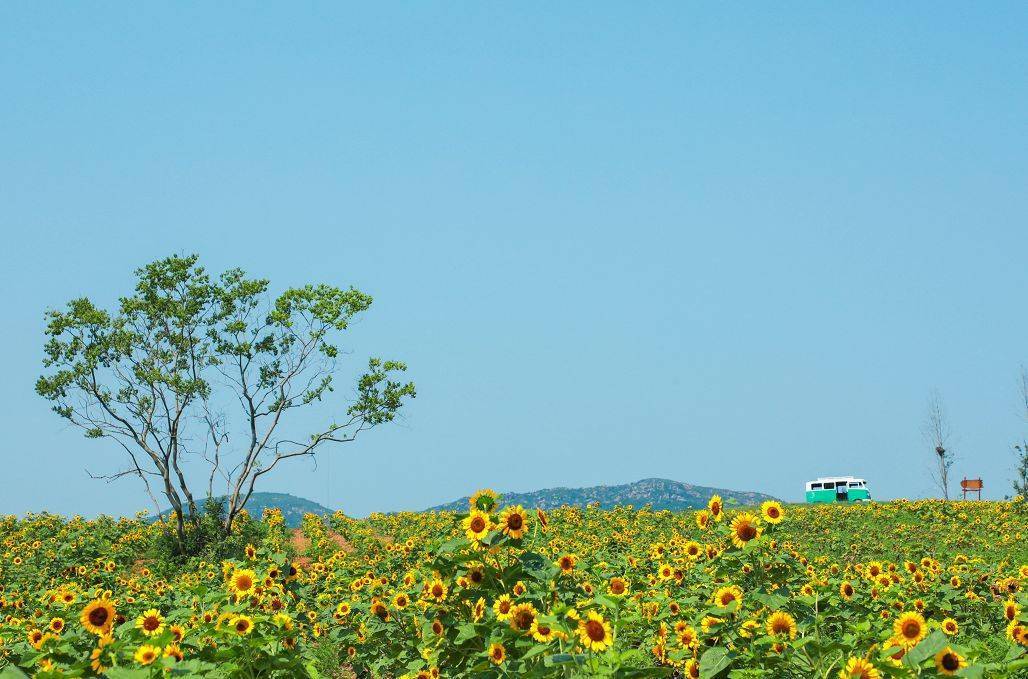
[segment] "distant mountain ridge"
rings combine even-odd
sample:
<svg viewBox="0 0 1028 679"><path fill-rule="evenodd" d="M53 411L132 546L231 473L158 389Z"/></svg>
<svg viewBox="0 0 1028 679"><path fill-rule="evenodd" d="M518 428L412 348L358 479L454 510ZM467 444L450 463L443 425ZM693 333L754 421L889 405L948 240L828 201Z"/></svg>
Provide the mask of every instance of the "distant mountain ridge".
<svg viewBox="0 0 1028 679"><path fill-rule="evenodd" d="M253 518L260 520L265 508L277 508L281 510L285 524L291 528L300 527L304 513L310 513L322 516L332 515L333 511L313 501L285 493L263 492L254 492L245 506L247 511ZM171 510L162 511L162 517L170 514ZM225 500L226 498L220 497L216 500Z"/></svg>
<svg viewBox="0 0 1028 679"><path fill-rule="evenodd" d="M741 491L699 486L660 478L651 478L621 485L576 488L558 487L523 493L501 493L504 505L520 504L528 508L552 509L563 505L584 506L597 501L603 509L621 505L632 505L637 508L650 503L654 510L681 510L705 507L710 497L715 494L720 495L725 504L754 505L777 498L759 492ZM468 507L468 496L449 503L433 507L427 511L465 511Z"/></svg>

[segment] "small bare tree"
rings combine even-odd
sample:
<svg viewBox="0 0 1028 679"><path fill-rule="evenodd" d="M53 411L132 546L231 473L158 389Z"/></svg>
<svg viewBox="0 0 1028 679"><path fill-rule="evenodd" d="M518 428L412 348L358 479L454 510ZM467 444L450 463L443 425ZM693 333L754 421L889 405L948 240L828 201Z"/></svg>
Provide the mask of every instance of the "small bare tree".
<svg viewBox="0 0 1028 679"><path fill-rule="evenodd" d="M1028 439L1022 437L1021 443L1014 446L1017 463L1016 475L1013 483L1014 493L1022 498L1022 507L1028 507ZM1019 381L1019 409L1026 423L1028 423L1028 368L1022 365L1020 370Z"/></svg>
<svg viewBox="0 0 1028 679"><path fill-rule="evenodd" d="M941 491L945 500L949 500L949 473L954 461L954 453L950 444L951 430L947 413L940 392L934 388L929 395L925 418L922 428L922 434L926 443L930 446L932 454L931 474L934 482Z"/></svg>

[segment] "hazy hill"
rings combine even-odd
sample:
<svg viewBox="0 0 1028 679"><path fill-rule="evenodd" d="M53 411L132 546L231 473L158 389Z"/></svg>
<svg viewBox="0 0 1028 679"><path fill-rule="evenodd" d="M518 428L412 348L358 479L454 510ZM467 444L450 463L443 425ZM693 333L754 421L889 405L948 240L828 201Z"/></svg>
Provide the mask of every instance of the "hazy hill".
<svg viewBox="0 0 1028 679"><path fill-rule="evenodd" d="M281 509L286 525L292 528L299 527L304 513L310 513L322 516L333 514L332 510L312 501L284 493L262 492L255 492L247 503L246 509L254 519L260 519L265 508L277 508ZM167 515L171 510L165 510L161 515Z"/></svg>
<svg viewBox="0 0 1028 679"><path fill-rule="evenodd" d="M524 493L502 493L503 504L520 504L528 508L550 509L563 505L583 506L598 501L601 507L608 508L620 505L632 505L638 508L650 503L654 509L680 510L704 507L712 494L719 494L726 504L755 505L775 497L756 492L731 490L698 486L665 479L650 478L623 485L571 488L559 487ZM468 506L468 496L430 509L435 510L448 510L465 511Z"/></svg>

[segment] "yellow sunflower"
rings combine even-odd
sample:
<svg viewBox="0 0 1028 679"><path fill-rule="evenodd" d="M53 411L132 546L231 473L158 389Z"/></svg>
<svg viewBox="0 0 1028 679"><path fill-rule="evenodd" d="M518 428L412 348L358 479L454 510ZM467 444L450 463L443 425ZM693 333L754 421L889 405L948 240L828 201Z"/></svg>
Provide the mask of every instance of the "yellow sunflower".
<svg viewBox="0 0 1028 679"><path fill-rule="evenodd" d="M893 627L895 638L903 647L908 649L913 647L923 639L927 634L927 627L924 619L920 614L910 611L902 614L895 620Z"/></svg>
<svg viewBox="0 0 1028 679"><path fill-rule="evenodd" d="M491 662L496 665L500 665L506 660L506 650L502 643L492 643L489 647L487 652Z"/></svg>
<svg viewBox="0 0 1028 679"><path fill-rule="evenodd" d="M151 637L160 633L164 628L164 619L160 612L156 609L149 609L137 618L135 627L142 631L144 635Z"/></svg>
<svg viewBox="0 0 1028 679"><path fill-rule="evenodd" d="M107 599L98 599L90 602L83 610L80 617L80 622L89 632L101 636L106 635L111 629L116 616L115 606Z"/></svg>
<svg viewBox="0 0 1028 679"><path fill-rule="evenodd" d="M514 539L519 539L524 536L528 526L528 515L522 506L518 505L511 507L507 507L500 516L499 523L503 533Z"/></svg>
<svg viewBox="0 0 1028 679"><path fill-rule="evenodd" d="M596 652L601 652L611 645L612 640L610 624L599 614L593 611L589 611L586 618L579 621L578 630L579 642L587 649Z"/></svg>
<svg viewBox="0 0 1028 679"><path fill-rule="evenodd" d="M477 541L482 541L486 536L493 526L490 518L488 514L473 508L468 517L464 519L463 525L467 539Z"/></svg>
<svg viewBox="0 0 1028 679"><path fill-rule="evenodd" d="M940 625L942 631L951 637L959 633L959 626L956 620L952 618L945 618Z"/></svg>
<svg viewBox="0 0 1028 679"><path fill-rule="evenodd" d="M498 620L504 621L509 619L513 603L509 595L503 594L494 602L493 609Z"/></svg>
<svg viewBox="0 0 1028 679"><path fill-rule="evenodd" d="M844 669L843 668L838 674L839 679L880 679L880 674L876 667L870 662L864 658L850 657Z"/></svg>
<svg viewBox="0 0 1028 679"><path fill-rule="evenodd" d="M939 672L944 675L949 676L955 675L960 669L967 667L967 662L962 656L951 648L947 646L936 654L934 658L935 664Z"/></svg>
<svg viewBox="0 0 1028 679"><path fill-rule="evenodd" d="M779 524L784 518L784 510L781 504L776 501L766 501L761 506L761 513L763 520L770 524Z"/></svg>
<svg viewBox="0 0 1028 679"><path fill-rule="evenodd" d="M797 634L797 628L795 620L789 613L782 611L776 611L771 614L766 622L766 629L769 636L778 637L787 637L790 639L795 639Z"/></svg>
<svg viewBox="0 0 1028 679"><path fill-rule="evenodd" d="M740 587L733 585L718 588L713 597L714 603L721 608L726 608L734 602L738 605L741 605L743 593Z"/></svg>
<svg viewBox="0 0 1028 679"><path fill-rule="evenodd" d="M138 648L134 655L136 662L142 665L149 665L159 658L162 650L156 646L144 644Z"/></svg>
<svg viewBox="0 0 1028 679"><path fill-rule="evenodd" d="M486 488L476 491L469 499L469 505L471 509L488 512L495 508L499 495L491 489Z"/></svg>
<svg viewBox="0 0 1028 679"><path fill-rule="evenodd" d="M715 494L709 499L707 507L711 517L712 518L717 521L721 521L723 517L723 501L720 495Z"/></svg>
<svg viewBox="0 0 1028 679"><path fill-rule="evenodd" d="M514 606L510 611L509 622L512 629L524 632L529 634L537 615L537 609L530 603L522 603Z"/></svg>
<svg viewBox="0 0 1028 679"><path fill-rule="evenodd" d="M761 532L760 521L754 514L747 512L742 512L734 517L731 523L731 528L732 532L731 537L733 544L740 549L746 546L746 544L760 536Z"/></svg>
<svg viewBox="0 0 1028 679"><path fill-rule="evenodd" d="M540 622L539 620L535 620L530 631L533 638L537 641L543 643L548 643L556 637L556 634L552 627L547 623Z"/></svg>
<svg viewBox="0 0 1028 679"><path fill-rule="evenodd" d="M230 575L228 586L230 590L238 600L252 593L256 585L257 578L255 572L249 569L237 569Z"/></svg>
<svg viewBox="0 0 1028 679"><path fill-rule="evenodd" d="M608 581L607 590L610 595L619 597L625 595L629 590L629 583L624 578L614 576Z"/></svg>
<svg viewBox="0 0 1028 679"><path fill-rule="evenodd" d="M233 618L231 625L235 633L240 636L249 635L253 628L253 619L247 616L242 614Z"/></svg>

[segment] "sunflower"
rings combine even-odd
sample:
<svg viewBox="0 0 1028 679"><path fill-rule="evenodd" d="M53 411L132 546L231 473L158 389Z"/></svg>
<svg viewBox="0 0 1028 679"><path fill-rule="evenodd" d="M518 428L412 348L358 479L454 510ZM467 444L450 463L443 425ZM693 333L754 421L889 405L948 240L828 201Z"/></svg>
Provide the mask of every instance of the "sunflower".
<svg viewBox="0 0 1028 679"><path fill-rule="evenodd" d="M894 623L893 628L896 640L905 648L909 649L913 647L925 637L927 633L927 628L924 618L919 614L915 612L905 612L897 618Z"/></svg>
<svg viewBox="0 0 1028 679"><path fill-rule="evenodd" d="M171 632L174 643L178 643L182 641L185 635L185 629L180 625L169 625L169 631Z"/></svg>
<svg viewBox="0 0 1028 679"><path fill-rule="evenodd" d="M686 662L684 669L684 676L690 679L699 679L700 675L700 663L695 659L691 659Z"/></svg>
<svg viewBox="0 0 1028 679"><path fill-rule="evenodd" d="M151 637L160 633L164 628L164 619L160 612L156 609L149 609L137 618L135 627L142 631L144 635Z"/></svg>
<svg viewBox="0 0 1028 679"><path fill-rule="evenodd" d="M572 573L577 563L577 556L574 554L563 554L558 560L558 566L563 574L568 574Z"/></svg>
<svg viewBox="0 0 1028 679"><path fill-rule="evenodd" d="M685 543L684 550L686 557L693 561L697 560L702 555L703 551L702 545L695 541L689 541Z"/></svg>
<svg viewBox="0 0 1028 679"><path fill-rule="evenodd" d="M667 564L660 564L658 568L658 578L663 581L670 580L674 575L674 569L671 565Z"/></svg>
<svg viewBox="0 0 1028 679"><path fill-rule="evenodd" d="M499 496L496 492L487 488L476 491L469 499L469 507L474 510L489 512L496 506Z"/></svg>
<svg viewBox="0 0 1028 679"><path fill-rule="evenodd" d="M230 590L238 600L250 594L254 590L257 578L255 572L249 569L236 569L230 576L228 585Z"/></svg>
<svg viewBox="0 0 1028 679"><path fill-rule="evenodd" d="M439 578L435 578L427 584L425 591L425 598L432 599L438 603L442 602L447 598L448 588Z"/></svg>
<svg viewBox="0 0 1028 679"><path fill-rule="evenodd" d="M695 629L690 625L683 623L680 629L676 624L676 635L679 642L683 647L688 648L695 647L699 642L699 637Z"/></svg>
<svg viewBox="0 0 1028 679"><path fill-rule="evenodd" d="M231 625L236 634L240 636L248 635L253 630L253 619L243 614L241 614L233 618Z"/></svg>
<svg viewBox="0 0 1028 679"><path fill-rule="evenodd" d="M506 660L506 650L502 643L492 643L489 647L487 652L491 662L496 665L500 665Z"/></svg>
<svg viewBox="0 0 1028 679"><path fill-rule="evenodd" d="M504 621L509 619L513 603L509 595L503 593L495 602L493 606L494 611L498 620Z"/></svg>
<svg viewBox="0 0 1028 679"><path fill-rule="evenodd" d="M90 655L90 666L96 674L101 675L107 671L114 663L110 651L105 649L113 642L113 638L109 635L100 637L98 641L98 646L94 648Z"/></svg>
<svg viewBox="0 0 1028 679"><path fill-rule="evenodd" d="M761 506L761 513L763 520L770 524L779 524L784 518L784 510L781 504L776 501L766 501Z"/></svg>
<svg viewBox="0 0 1028 679"><path fill-rule="evenodd" d="M579 642L587 649L596 652L601 652L611 645L612 640L610 624L599 614L593 611L589 611L586 618L579 621L578 630Z"/></svg>
<svg viewBox="0 0 1028 679"><path fill-rule="evenodd" d="M55 617L51 619L49 625L49 629L53 632L58 634L62 632L65 626L65 622L63 618Z"/></svg>
<svg viewBox="0 0 1028 679"><path fill-rule="evenodd" d="M481 541L485 538L493 526L490 518L488 514L473 508L468 517L463 520L463 527L465 530L465 534L468 540Z"/></svg>
<svg viewBox="0 0 1028 679"><path fill-rule="evenodd" d="M844 669L840 670L838 674L839 679L880 679L880 674L876 667L870 662L864 658L850 657Z"/></svg>
<svg viewBox="0 0 1028 679"><path fill-rule="evenodd" d="M720 495L715 494L709 499L707 507L712 519L717 521L721 521L723 517L723 502Z"/></svg>
<svg viewBox="0 0 1028 679"><path fill-rule="evenodd" d="M522 506L518 505L511 507L507 507L500 516L499 523L503 533L514 539L519 539L524 536L528 525L528 515Z"/></svg>
<svg viewBox="0 0 1028 679"><path fill-rule="evenodd" d="M848 601L852 599L854 595L854 588L852 584L847 581L843 581L840 585L839 591L840 595L843 599Z"/></svg>
<svg viewBox="0 0 1028 679"><path fill-rule="evenodd" d="M533 623L530 632L532 637L537 641L543 643L547 643L551 641L556 637L556 633L551 626L536 619Z"/></svg>
<svg viewBox="0 0 1028 679"><path fill-rule="evenodd" d="M771 614L767 620L766 627L768 635L776 637L786 636L790 639L795 639L797 634L797 628L795 620L789 613L782 611L776 611Z"/></svg>
<svg viewBox="0 0 1028 679"><path fill-rule="evenodd" d="M399 610L405 609L410 603L410 600L407 594L402 592L393 597L393 606Z"/></svg>
<svg viewBox="0 0 1028 679"><path fill-rule="evenodd" d="M184 654L179 645L174 643L167 646L164 650L163 656L166 658L173 658L177 662L184 660Z"/></svg>
<svg viewBox="0 0 1028 679"><path fill-rule="evenodd" d="M710 524L711 516L710 512L707 510L699 510L695 516L695 521L698 528L702 530L706 530Z"/></svg>
<svg viewBox="0 0 1028 679"><path fill-rule="evenodd" d="M486 603L484 597L480 597L475 603L472 608L472 616L474 621L477 622L481 620L484 615L486 608Z"/></svg>
<svg viewBox="0 0 1028 679"><path fill-rule="evenodd" d="M156 646L144 644L138 648L134 655L136 662L142 665L149 665L160 657L161 649Z"/></svg>
<svg viewBox="0 0 1028 679"><path fill-rule="evenodd" d="M629 592L629 583L624 578L614 576L608 581L607 590L612 596L622 596Z"/></svg>
<svg viewBox="0 0 1028 679"><path fill-rule="evenodd" d="M952 636L957 634L959 631L959 626L956 620L952 618L945 618L942 622L940 626L943 631L948 635Z"/></svg>
<svg viewBox="0 0 1028 679"><path fill-rule="evenodd" d="M944 675L949 676L954 675L960 669L967 667L967 663L963 656L962 656L951 648L947 646L936 654L934 658L935 664L939 672Z"/></svg>
<svg viewBox="0 0 1028 679"><path fill-rule="evenodd" d="M509 620L511 628L518 631L529 633L535 621L537 614L536 608L530 603L516 604L511 610Z"/></svg>
<svg viewBox="0 0 1028 679"><path fill-rule="evenodd" d="M722 587L715 592L713 599L714 603L721 608L726 608L733 603L741 605L743 593L740 587L733 585Z"/></svg>
<svg viewBox="0 0 1028 679"><path fill-rule="evenodd" d="M1009 600L1004 603L1004 616L1007 621L1011 621L1018 618L1020 611L1019 605L1012 599Z"/></svg>
<svg viewBox="0 0 1028 679"><path fill-rule="evenodd" d="M735 516L731 523L731 527L732 533L731 537L733 544L740 549L746 546L746 544L760 536L761 530L759 519L753 514L746 511Z"/></svg>
<svg viewBox="0 0 1028 679"><path fill-rule="evenodd" d="M80 617L80 622L89 632L101 636L106 635L111 629L116 616L115 606L107 599L98 599L90 602L83 610Z"/></svg>

